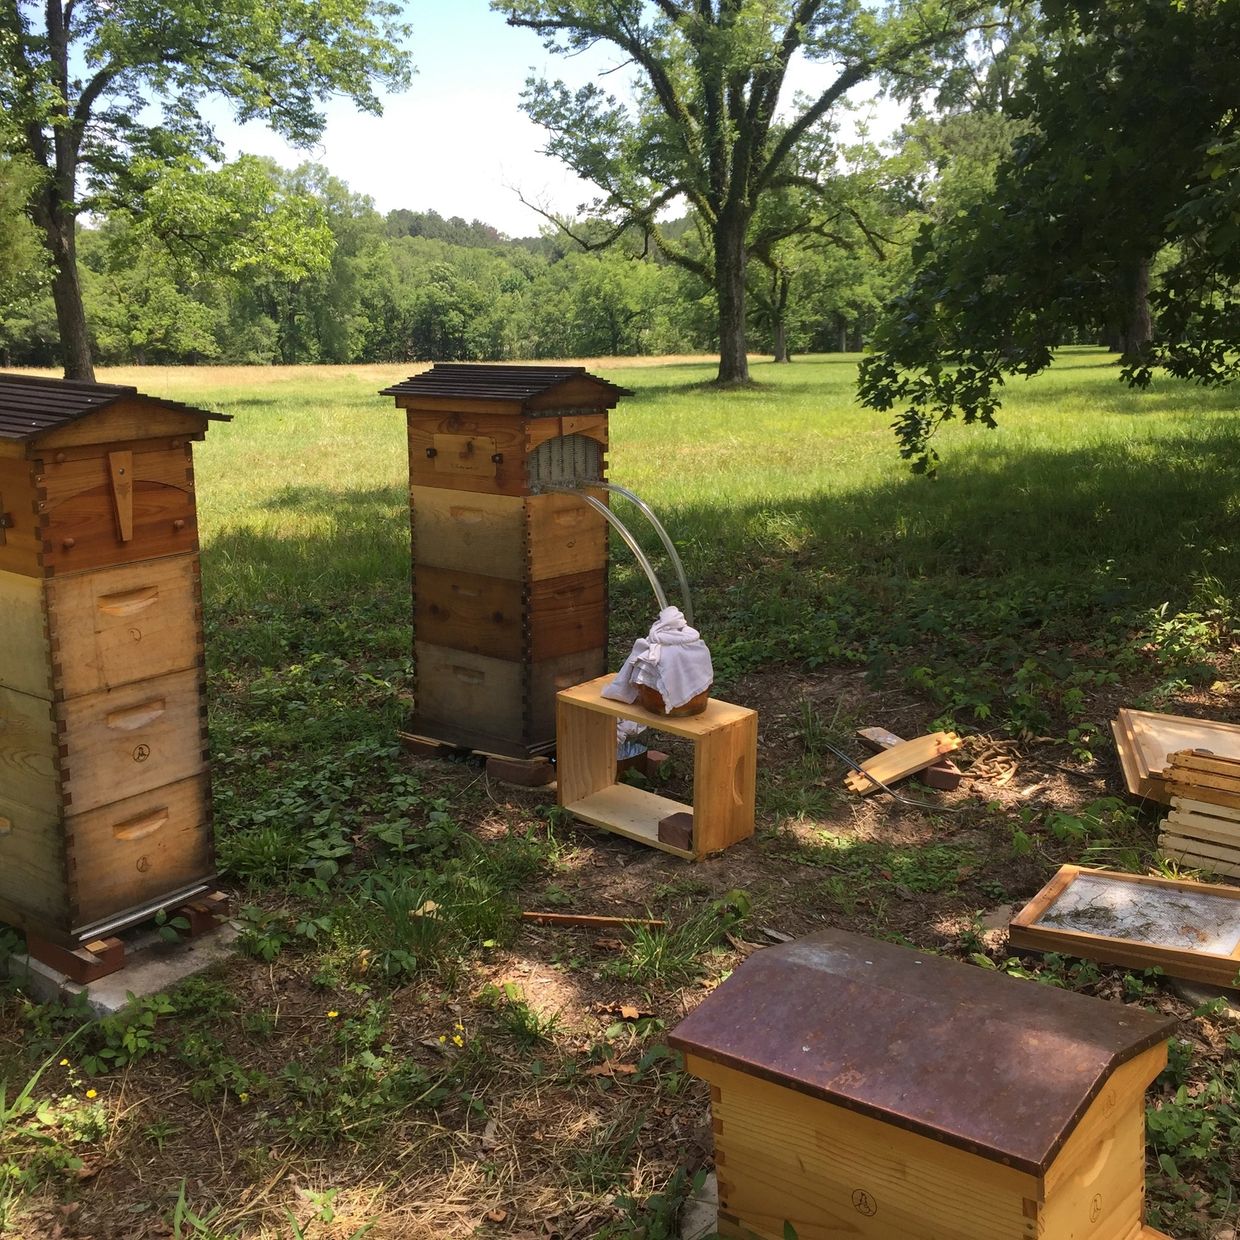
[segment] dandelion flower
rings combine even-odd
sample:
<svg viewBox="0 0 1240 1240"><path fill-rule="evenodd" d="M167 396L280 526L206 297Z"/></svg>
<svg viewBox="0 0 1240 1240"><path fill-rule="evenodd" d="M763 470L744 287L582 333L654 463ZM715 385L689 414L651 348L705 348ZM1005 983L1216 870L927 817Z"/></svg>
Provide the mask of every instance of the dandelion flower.
<svg viewBox="0 0 1240 1240"><path fill-rule="evenodd" d="M93 1088L87 1090L85 1095L87 1099L93 1099L97 1097L97 1091Z"/></svg>

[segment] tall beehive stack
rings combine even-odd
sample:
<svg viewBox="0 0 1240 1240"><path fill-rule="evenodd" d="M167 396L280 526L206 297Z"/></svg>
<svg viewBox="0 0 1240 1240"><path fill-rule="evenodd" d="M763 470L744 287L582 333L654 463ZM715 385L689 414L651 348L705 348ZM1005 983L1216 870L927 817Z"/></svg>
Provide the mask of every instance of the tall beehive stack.
<svg viewBox="0 0 1240 1240"><path fill-rule="evenodd" d="M0 375L0 785L0 918L60 946L73 947L204 890L214 875L207 768L197 528L191 446L220 415L141 395L132 388Z"/></svg>
<svg viewBox="0 0 1240 1240"><path fill-rule="evenodd" d="M1219 756L1207 750L1183 750L1170 754L1163 776L1171 795L1172 813L1164 820L1158 846L1165 857L1228 877L1240 878L1240 760Z"/></svg>
<svg viewBox="0 0 1240 1240"><path fill-rule="evenodd" d="M608 542L606 521L577 496L539 492L540 484L604 478L609 411L626 391L577 367L441 364L382 392L407 411L412 525L416 701L411 727L420 736L446 744L519 758L547 753L555 744L555 693L600 675L606 670ZM586 492L605 501L606 492Z"/></svg>

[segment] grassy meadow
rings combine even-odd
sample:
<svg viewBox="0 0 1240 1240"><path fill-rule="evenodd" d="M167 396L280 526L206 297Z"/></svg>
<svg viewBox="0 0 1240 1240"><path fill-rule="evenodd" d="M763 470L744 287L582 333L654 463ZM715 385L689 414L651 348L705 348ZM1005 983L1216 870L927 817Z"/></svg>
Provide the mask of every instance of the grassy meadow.
<svg viewBox="0 0 1240 1240"><path fill-rule="evenodd" d="M412 759L393 740L410 707L409 560L404 417L376 391L408 373L406 367L131 369L99 376L234 415L196 448L220 880L237 898L243 952L230 965L101 1025L0 992L0 1235L188 1238L672 1237L677 1207L711 1156L705 1092L662 1045L668 1029L774 929L791 935L839 925L1182 1016L1183 1034L1150 1102L1150 1219L1180 1240L1212 1236L1233 1214L1231 1185L1240 1177L1240 1032L1220 1003L1189 1004L1164 979L1057 958L1011 958L1000 926L1067 859L1145 870L1153 865L1157 817L1127 802L1106 725L1122 704L1240 721L1237 639L1240 593L1240 426L1237 397L1161 380L1145 394L1123 388L1106 353L1069 348L1048 375L1011 386L999 429L948 427L937 482L914 478L898 457L888 419L854 403L855 359L836 355L753 365L754 389L716 392L709 360L591 362L591 369L634 390L613 415L609 476L649 501L681 547L722 695L761 711L758 834L698 867L565 821L546 792L493 785L476 763ZM943 724L962 732L967 782L926 810L847 796L825 742L857 751L852 730L870 723L910 736ZM615 662L655 615L646 581L618 543L613 547L611 632ZM606 935L520 925L521 907L667 918L667 932ZM665 779L678 796L687 772L675 749Z"/></svg>

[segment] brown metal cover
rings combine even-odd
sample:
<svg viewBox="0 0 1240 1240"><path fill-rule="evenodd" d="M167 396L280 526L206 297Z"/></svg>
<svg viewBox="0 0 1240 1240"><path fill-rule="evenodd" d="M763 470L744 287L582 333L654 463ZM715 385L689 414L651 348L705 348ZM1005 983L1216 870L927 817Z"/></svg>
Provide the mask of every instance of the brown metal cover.
<svg viewBox="0 0 1240 1240"><path fill-rule="evenodd" d="M231 417L187 405L181 402L148 396L140 393L133 387L62 380L52 378L0 373L0 438L21 441L37 438L41 434L67 424L125 399L196 415L216 421L231 421Z"/></svg>
<svg viewBox="0 0 1240 1240"><path fill-rule="evenodd" d="M521 404L572 380L585 379L599 387L599 406L614 407L619 397L633 395L632 391L589 373L581 366L510 365L475 363L438 363L428 370L382 390L379 394L386 396L412 395L483 400L509 401ZM554 408L538 411L553 416Z"/></svg>
<svg viewBox="0 0 1240 1240"><path fill-rule="evenodd" d="M1037 1176L1044 1174L1083 1113L1117 1067L1170 1036L1177 1022L1128 1006L1096 999L843 931L833 930L756 953L677 1027L668 1040L677 1049L938 1140Z"/></svg>

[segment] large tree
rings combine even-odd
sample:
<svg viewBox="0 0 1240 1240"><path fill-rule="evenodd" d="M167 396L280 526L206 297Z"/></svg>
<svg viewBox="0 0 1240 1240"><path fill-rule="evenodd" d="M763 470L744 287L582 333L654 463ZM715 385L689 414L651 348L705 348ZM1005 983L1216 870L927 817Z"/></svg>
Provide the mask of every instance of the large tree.
<svg viewBox="0 0 1240 1240"><path fill-rule="evenodd" d="M1240 79L1240 4L1227 0L1048 0L1043 54L1032 59L1025 87L1008 103L1008 112L1027 129L1000 167L993 193L967 210L925 225L915 251L915 273L908 291L891 302L877 336L875 353L862 364L861 394L864 403L881 410L894 409L901 452L920 470L932 470L937 459L929 441L942 422L955 418L994 426L1006 374L1033 375L1050 364L1056 346L1081 335L1105 333L1124 358L1128 379L1147 383L1156 360L1198 381L1221 381L1236 376L1235 352L1240 343L1240 253L1237 83ZM1161 321L1149 318L1150 265L1161 254L1175 263L1153 297Z"/></svg>
<svg viewBox="0 0 1240 1240"><path fill-rule="evenodd" d="M367 112L380 112L376 84L399 88L408 80L409 66L400 45L408 30L398 22L399 5L388 0L220 0L207 4L184 0L46 0L0 0L0 108L11 153L27 161L38 173L27 207L50 257L53 290L67 378L91 379L93 367L76 257L77 217L111 195L130 197L133 164L219 155L200 105L212 95L229 101L239 120L261 119L294 144L307 145L320 135L325 120L320 106L333 94L342 93Z"/></svg>
<svg viewBox="0 0 1240 1240"><path fill-rule="evenodd" d="M718 307L721 384L747 382L745 272L749 254L769 243L760 228L759 208L768 197L797 187L814 194L827 192L833 168L798 169L796 155L819 124L855 87L895 75L916 78L935 64L934 53L954 44L987 7L972 0L899 0L884 11L856 0L655 0L491 0L512 25L536 30L553 53L572 54L600 41L614 45L638 69L635 100L624 103L593 82L575 91L561 81L531 80L523 100L526 111L551 134L548 149L603 192L593 209L610 220L614 237L640 227L671 260L700 275L713 288ZM700 254L676 243L660 225L659 212L682 197L699 218L708 250ZM831 67L829 81L811 96L791 102L782 97L790 65L798 54Z"/></svg>

